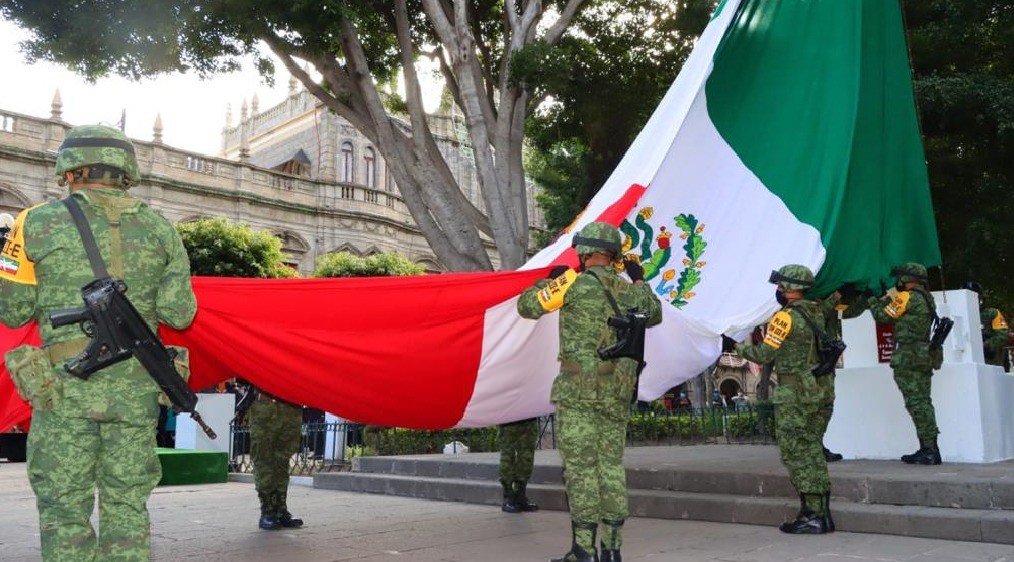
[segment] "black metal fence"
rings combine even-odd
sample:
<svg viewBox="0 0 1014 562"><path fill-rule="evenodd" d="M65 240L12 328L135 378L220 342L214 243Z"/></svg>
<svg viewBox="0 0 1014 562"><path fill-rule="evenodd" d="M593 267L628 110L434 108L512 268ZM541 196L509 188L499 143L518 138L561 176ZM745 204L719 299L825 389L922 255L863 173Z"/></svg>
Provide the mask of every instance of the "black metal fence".
<svg viewBox="0 0 1014 562"><path fill-rule="evenodd" d="M362 456L473 452L497 452L497 427L461 428L433 431L371 426L345 422L303 423L300 448L290 461L292 475L310 475L317 472L349 470L353 457ZM641 405L633 407L627 431L627 446L774 443L774 408L769 404L761 403L747 406L694 408L671 410ZM250 435L247 425L230 426L230 470L234 472L252 472L253 467L249 457ZM553 449L557 446L555 418L551 415L540 419L539 449Z"/></svg>

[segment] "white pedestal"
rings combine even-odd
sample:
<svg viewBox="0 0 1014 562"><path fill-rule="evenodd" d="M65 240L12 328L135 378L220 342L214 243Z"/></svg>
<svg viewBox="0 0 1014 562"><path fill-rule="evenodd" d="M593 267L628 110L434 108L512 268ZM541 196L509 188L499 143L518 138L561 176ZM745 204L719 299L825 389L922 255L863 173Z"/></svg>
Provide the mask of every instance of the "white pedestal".
<svg viewBox="0 0 1014 562"><path fill-rule="evenodd" d="M939 315L951 317L956 323L944 346L944 366L933 375L932 397L940 433L938 441L943 460L950 462L992 462L1014 458L1014 379L999 367L984 365L978 310L977 295L968 291L947 291L947 304L940 293L934 293ZM868 311L858 318L843 321L843 336L848 346L844 356L844 368L837 370L835 411L824 440L828 447L848 458L879 459L896 459L919 448L915 430L888 364L878 363L875 326Z"/></svg>
<svg viewBox="0 0 1014 562"><path fill-rule="evenodd" d="M214 441L208 438L198 424L193 421L189 414L183 413L177 415L175 444L175 448L196 450L217 451L229 453L230 429L230 423L234 415L236 402L236 395L229 393L199 393L196 409L204 421L214 430L218 437Z"/></svg>
<svg viewBox="0 0 1014 562"><path fill-rule="evenodd" d="M325 443L324 458L328 460L343 459L347 442L347 432L341 424L347 420L325 411L325 422L329 428L334 427L342 430L336 432L334 436L328 434Z"/></svg>

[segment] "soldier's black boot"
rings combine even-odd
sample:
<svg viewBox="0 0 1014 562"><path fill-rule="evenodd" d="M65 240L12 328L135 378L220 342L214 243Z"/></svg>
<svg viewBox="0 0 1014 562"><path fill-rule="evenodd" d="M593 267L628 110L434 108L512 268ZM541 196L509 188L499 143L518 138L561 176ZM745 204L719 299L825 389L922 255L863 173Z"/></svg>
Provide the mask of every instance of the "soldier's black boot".
<svg viewBox="0 0 1014 562"><path fill-rule="evenodd" d="M823 449L824 457L826 462L835 462L843 460L843 455L838 453L834 453L825 447Z"/></svg>
<svg viewBox="0 0 1014 562"><path fill-rule="evenodd" d="M936 465L940 465L942 461L939 450L935 441L928 443L910 459L909 464Z"/></svg>
<svg viewBox="0 0 1014 562"><path fill-rule="evenodd" d="M622 558L620 552L620 548L622 544L622 526L624 523L624 519L616 520L603 519L602 522L604 526L600 544L600 562L622 562Z"/></svg>
<svg viewBox="0 0 1014 562"><path fill-rule="evenodd" d="M780 526L780 531L791 534L824 534L828 532L823 515L816 512L809 507L809 499L815 499L819 505L823 504L823 494L804 494L804 498L806 505L805 512L792 521L784 523Z"/></svg>
<svg viewBox="0 0 1014 562"><path fill-rule="evenodd" d="M503 496L502 511L509 513L518 513L522 511L521 505L518 505L516 493L513 487L513 483L507 481L501 480L503 491Z"/></svg>
<svg viewBox="0 0 1014 562"><path fill-rule="evenodd" d="M835 532L835 525L831 514L830 505L830 492L826 492L823 497L824 523L827 533Z"/></svg>
<svg viewBox="0 0 1014 562"><path fill-rule="evenodd" d="M572 546L570 551L560 558L551 559L550 562L599 562L598 554L595 548L595 542L598 524L597 522L580 522L572 521Z"/></svg>
<svg viewBox="0 0 1014 562"><path fill-rule="evenodd" d="M920 446L918 450L911 454L904 455L901 457L901 461L907 464L913 464L915 459L922 453L925 448L925 444L920 439Z"/></svg>
<svg viewBox="0 0 1014 562"><path fill-rule="evenodd" d="M513 486L515 493L515 504L519 507L521 511L528 512L533 512L538 510L538 505L530 501L526 494L527 482L525 481L514 481Z"/></svg>
<svg viewBox="0 0 1014 562"><path fill-rule="evenodd" d="M261 529L268 530L274 530L282 527L276 516L276 509L273 494L258 493L261 509L261 516L258 525Z"/></svg>
<svg viewBox="0 0 1014 562"><path fill-rule="evenodd" d="M303 520L298 518L294 518L287 509L287 494L283 491L277 498L278 503L276 509L277 518L281 526L285 528L297 528L303 526Z"/></svg>

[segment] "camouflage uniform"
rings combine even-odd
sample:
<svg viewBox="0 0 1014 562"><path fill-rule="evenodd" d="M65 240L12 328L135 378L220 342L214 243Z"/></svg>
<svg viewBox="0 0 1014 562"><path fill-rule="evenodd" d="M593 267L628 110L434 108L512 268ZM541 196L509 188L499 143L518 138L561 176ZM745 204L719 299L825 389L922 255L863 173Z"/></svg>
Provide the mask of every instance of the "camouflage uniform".
<svg viewBox="0 0 1014 562"><path fill-rule="evenodd" d="M819 302L820 308L825 320L824 329L826 334L831 338L838 339L842 338L842 318L854 318L865 312L865 305L861 303L846 304L843 300L841 293L836 293ZM833 416L835 397L835 372L825 376L817 377L817 382L823 393L822 401L824 405L821 411L821 436L826 433L830 421ZM828 462L842 461L842 455L830 451L824 448L825 458Z"/></svg>
<svg viewBox="0 0 1014 562"><path fill-rule="evenodd" d="M249 423L251 438L251 458L254 469L255 487L260 501L262 518L260 523L262 528L297 527L303 524L301 520L292 518L287 509L287 491L290 473L290 460L300 447L302 424L302 408L258 390L257 397L250 406Z"/></svg>
<svg viewBox="0 0 1014 562"><path fill-rule="evenodd" d="M532 475L534 463L534 454L537 444L539 432L539 418L530 419L499 425L498 442L500 453L500 478L504 493L503 510L512 513L537 510L537 506L528 500L526 492L527 484Z"/></svg>
<svg viewBox="0 0 1014 562"><path fill-rule="evenodd" d="M890 365L894 372L894 379L904 399L905 406L913 421L920 444L920 451L925 449L936 451L936 461L924 464L940 464L937 448L938 429L931 397L933 371L929 345L935 305L932 295L923 286L917 286L909 290L899 290L895 297L870 298L867 304L875 320L880 323L894 325L895 349L891 357ZM926 281L926 268L918 264L906 264L896 269L899 273L899 284L911 280Z"/></svg>
<svg viewBox="0 0 1014 562"><path fill-rule="evenodd" d="M559 330L561 372L552 385L551 400L555 405L560 454L564 464L564 475L574 535L574 545L590 555L595 552L595 537L599 520L605 524L602 540L603 549L618 552L622 543L620 527L628 514L628 505L625 470L622 463L627 425L635 382L636 362L630 359L601 360L597 351L616 342L615 332L606 323L615 313L606 296L606 290L612 294L621 310L636 308L648 314L650 327L661 322L661 304L647 285L634 285L618 276L611 267L593 266L581 273L566 292L560 313ZM534 320L546 312L539 303L538 292L549 283L541 280L521 295L518 304L519 315ZM614 227L603 223L592 223L580 231L583 236L595 238L614 237L618 252L619 234ZM573 556L575 548L563 560L581 559ZM590 253L579 245L578 254Z"/></svg>
<svg viewBox="0 0 1014 562"><path fill-rule="evenodd" d="M796 521L782 525L782 531L796 533L818 533L833 530L833 524L829 524L828 498L831 487L822 442L828 389L810 371L819 361L815 335L803 315L818 326L824 325L824 318L819 305L812 301L799 299L787 304L770 319L764 341L757 344L739 344L736 349L742 357L759 364L772 364L778 379L778 385L774 391L776 435L781 457L792 484L801 496L801 511ZM790 265L780 269L778 274L802 282L797 284L778 283L789 290L801 291L813 284L813 275L806 266ZM813 518L814 525L803 530L792 530L793 524L805 522L807 518ZM826 519L822 525L817 519Z"/></svg>
<svg viewBox="0 0 1014 562"><path fill-rule="evenodd" d="M1003 366L1005 361L1004 353L1009 340L1008 326L1001 312L995 308L985 308L980 311L980 319L983 337L984 353L986 364Z"/></svg>
<svg viewBox="0 0 1014 562"><path fill-rule="evenodd" d="M48 402L33 399L33 421L28 440L28 476L37 498L43 559L47 561L146 561L150 559L150 525L146 502L162 473L155 451L155 427L158 416L157 385L134 358L95 372L87 381L71 376L63 370L64 363L83 349L87 341L76 324L53 329L47 315L55 310L82 307L81 287L94 278L80 235L65 206L57 201L33 207L20 215L15 229L22 229L4 248L4 259L21 260L18 267L29 267L25 259L34 262L34 285L5 278L0 281L0 321L12 328L37 320L45 351L33 360L45 366L41 372L52 380ZM188 257L172 224L110 181L109 188L82 187L71 195L80 203L111 276L125 280L131 301L153 330L160 321L178 329L189 326L197 309L191 286ZM74 163L107 149L92 148L87 150L61 148L56 171L74 169ZM103 127L79 127L69 132L66 139L110 136L129 143L118 131ZM90 521L98 489L100 532L97 537ZM14 349L8 356L8 366L22 352ZM130 180L137 179L136 162L127 174ZM107 163L120 155L99 154Z"/></svg>

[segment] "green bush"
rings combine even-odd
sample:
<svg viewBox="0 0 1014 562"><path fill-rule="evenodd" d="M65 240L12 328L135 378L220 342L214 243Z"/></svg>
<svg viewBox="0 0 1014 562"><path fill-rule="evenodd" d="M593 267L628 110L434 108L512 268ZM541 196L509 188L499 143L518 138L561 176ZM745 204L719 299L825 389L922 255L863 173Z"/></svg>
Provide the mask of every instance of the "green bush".
<svg viewBox="0 0 1014 562"><path fill-rule="evenodd" d="M367 448L382 456L442 453L445 445L453 441L458 441L466 445L470 452L482 452L497 451L497 427L469 429L457 429L434 431L372 426L367 426L364 430L364 440Z"/></svg>

